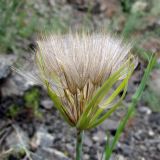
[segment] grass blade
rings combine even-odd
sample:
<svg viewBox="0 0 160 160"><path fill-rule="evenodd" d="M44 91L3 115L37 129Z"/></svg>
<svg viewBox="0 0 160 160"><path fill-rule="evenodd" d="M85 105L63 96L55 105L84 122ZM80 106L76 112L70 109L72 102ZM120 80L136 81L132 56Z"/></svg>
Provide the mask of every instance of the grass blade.
<svg viewBox="0 0 160 160"><path fill-rule="evenodd" d="M153 55L150 60L141 82L136 92L133 96L131 104L130 104L127 112L125 116L120 123L115 136L111 145L110 147L107 142L106 147L106 149L104 155L105 153L105 160L109 160L113 150L116 144L119 139L121 134L127 123L133 112L138 101L139 101L146 84L147 81L149 77L149 75L151 71L154 66L156 61L155 62L155 58Z"/></svg>
<svg viewBox="0 0 160 160"><path fill-rule="evenodd" d="M117 103L112 106L110 110L106 112L103 116L99 117L100 113L101 115L102 110L103 109L99 108L101 112L98 113L97 111L96 116L92 117L94 118L95 117L94 121L92 123L89 127L90 128L95 127L100 124L114 112L120 105L120 104L122 101L126 93L128 85L128 82L134 68L134 66L128 73L126 77L117 88L113 93L107 100L105 104L107 105L107 104L111 103L114 99L120 92L121 91L123 90L123 93L121 97Z"/></svg>
<svg viewBox="0 0 160 160"><path fill-rule="evenodd" d="M89 112L95 108L101 101L108 92L112 87L118 80L122 75L122 72L126 72L125 68L127 64L127 63L125 64L116 72L110 77L106 81L102 86L97 92L91 100L86 107L86 108L78 122L77 127L78 128L85 128L83 127L88 126L89 121L87 121Z"/></svg>
<svg viewBox="0 0 160 160"><path fill-rule="evenodd" d="M62 104L59 98L53 90L52 91L48 85L47 84L47 88L48 94L54 103L55 107L59 110L61 114L66 121L67 122L69 123L67 124L71 124L69 125L74 126L74 124L72 124L71 120L70 120L68 115L67 117L67 111L63 105Z"/></svg>
<svg viewBox="0 0 160 160"><path fill-rule="evenodd" d="M118 93L124 88L124 89L122 96L118 102L112 106L110 110L101 117L98 119L99 116L104 110L105 109L100 107L96 114L92 117L91 122L91 123L88 128L92 128L95 127L101 123L113 113L118 107L120 103L124 97L127 89L126 85L127 85L126 79L124 80L123 81L117 89L112 95L111 96L107 101L106 105L110 103L107 102L111 102L112 98L112 96L113 94L113 97ZM123 88L121 88L122 86Z"/></svg>

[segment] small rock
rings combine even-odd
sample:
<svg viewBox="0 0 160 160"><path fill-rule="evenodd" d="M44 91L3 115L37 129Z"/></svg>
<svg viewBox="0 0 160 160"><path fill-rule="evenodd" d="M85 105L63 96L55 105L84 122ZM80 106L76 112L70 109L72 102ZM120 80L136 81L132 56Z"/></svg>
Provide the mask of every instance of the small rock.
<svg viewBox="0 0 160 160"><path fill-rule="evenodd" d="M7 143L8 148L15 148L15 147L20 149L23 148L29 148L29 139L27 133L25 132L20 128L18 126L14 126L15 130L8 136L6 140L6 145Z"/></svg>
<svg viewBox="0 0 160 160"><path fill-rule="evenodd" d="M74 153L75 149L74 146L69 143L67 143L66 146L68 152L70 153Z"/></svg>
<svg viewBox="0 0 160 160"><path fill-rule="evenodd" d="M113 159L110 160L127 160L124 156L119 154L120 155L117 155L111 158Z"/></svg>
<svg viewBox="0 0 160 160"><path fill-rule="evenodd" d="M46 156L47 157L50 156L52 159L48 159L50 160L53 160L53 159L53 156L54 158L54 160L65 160L69 160L69 159L65 154L60 151L56 150L57 149L48 148L44 147L46 148L42 148L43 150L43 154L45 152L49 154L50 155Z"/></svg>
<svg viewBox="0 0 160 160"><path fill-rule="evenodd" d="M13 76L12 78L12 76L8 79L7 79L1 88L2 96L4 97L9 96L18 95L22 96L24 92L24 90L25 90L23 86L24 86L24 83L23 78L18 75L19 76Z"/></svg>
<svg viewBox="0 0 160 160"><path fill-rule="evenodd" d="M10 68L8 65L6 65L1 68L0 69L0 79L4 79L8 77L7 76L11 73Z"/></svg>
<svg viewBox="0 0 160 160"><path fill-rule="evenodd" d="M135 132L134 137L135 138L138 140L144 139L144 131L142 130L137 130L137 132Z"/></svg>
<svg viewBox="0 0 160 160"><path fill-rule="evenodd" d="M105 132L107 130L112 131L116 131L118 126L118 121L110 120L112 119L108 119L104 121L101 126Z"/></svg>
<svg viewBox="0 0 160 160"><path fill-rule="evenodd" d="M85 155L83 156L85 160L89 160L90 158L91 157L87 154L83 154Z"/></svg>
<svg viewBox="0 0 160 160"><path fill-rule="evenodd" d="M25 91L29 89L31 87L35 85L39 85L39 83L37 79L34 75L36 75L37 71L34 65L34 63L30 63L30 62L23 59L22 62L18 62L20 66L15 69L11 70L13 71L11 72L10 66L12 66L14 61L12 60L11 62L5 61L6 63L9 67L11 73L9 77L6 79L1 87L1 92L3 97L16 95L17 96L22 96L24 92ZM30 56L30 60L34 59L32 58L34 57ZM19 70L21 71L16 71ZM0 72L1 74L1 70ZM7 60L7 57L6 58Z"/></svg>
<svg viewBox="0 0 160 160"><path fill-rule="evenodd" d="M50 100L50 99L46 99L41 101L41 105L46 109L52 109L53 107L53 101Z"/></svg>
<svg viewBox="0 0 160 160"><path fill-rule="evenodd" d="M32 155L32 159L35 160L70 160L64 153L55 149L47 147L41 147L43 148L38 148L36 152Z"/></svg>
<svg viewBox="0 0 160 160"><path fill-rule="evenodd" d="M152 137L156 134L151 130L149 130L148 133L149 136Z"/></svg>
<svg viewBox="0 0 160 160"><path fill-rule="evenodd" d="M142 151L146 151L147 150L146 146L142 145L139 146Z"/></svg>
<svg viewBox="0 0 160 160"><path fill-rule="evenodd" d="M123 144L119 144L118 148L116 149L119 149L125 156L129 156L133 154L133 150L129 145Z"/></svg>
<svg viewBox="0 0 160 160"><path fill-rule="evenodd" d="M100 130L97 132L97 136L99 137L99 142L101 143L105 141L106 137L106 136L105 132L104 132Z"/></svg>
<svg viewBox="0 0 160 160"><path fill-rule="evenodd" d="M54 142L55 137L54 137L50 134L44 130L40 130L38 131L37 131L35 135L32 139L30 144L31 144L32 149L34 149L34 150L38 148L39 147L51 147L53 144L53 140Z"/></svg>
<svg viewBox="0 0 160 160"><path fill-rule="evenodd" d="M11 72L10 66L11 67L12 66L16 59L16 56L14 55L0 55L0 80L3 79L7 78Z"/></svg>
<svg viewBox="0 0 160 160"><path fill-rule="evenodd" d="M120 155L118 156L118 160L127 160L124 156Z"/></svg>
<svg viewBox="0 0 160 160"><path fill-rule="evenodd" d="M160 142L157 146L158 151L160 151Z"/></svg>
<svg viewBox="0 0 160 160"><path fill-rule="evenodd" d="M146 2L142 1L136 1L133 5L131 10L133 14L134 13L141 12L145 11L148 5Z"/></svg>
<svg viewBox="0 0 160 160"><path fill-rule="evenodd" d="M96 142L99 140L99 137L96 135L91 138Z"/></svg>
<svg viewBox="0 0 160 160"><path fill-rule="evenodd" d="M153 123L157 125L157 128L160 124L160 113L158 112L154 112L150 115L149 120L149 122L153 124Z"/></svg>
<svg viewBox="0 0 160 160"><path fill-rule="evenodd" d="M140 112L145 114L150 115L152 113L151 109L147 108L149 107L141 106L139 109Z"/></svg>
<svg viewBox="0 0 160 160"><path fill-rule="evenodd" d="M90 147L93 145L92 141L89 136L86 135L84 138L84 144Z"/></svg>

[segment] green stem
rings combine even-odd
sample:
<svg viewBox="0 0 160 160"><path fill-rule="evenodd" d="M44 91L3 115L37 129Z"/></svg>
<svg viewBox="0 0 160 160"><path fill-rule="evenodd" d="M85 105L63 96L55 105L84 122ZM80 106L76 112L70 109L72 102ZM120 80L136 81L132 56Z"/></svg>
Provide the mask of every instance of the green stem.
<svg viewBox="0 0 160 160"><path fill-rule="evenodd" d="M82 160L82 147L83 139L83 135L84 131L81 131L77 129L77 135L76 148L76 160Z"/></svg>

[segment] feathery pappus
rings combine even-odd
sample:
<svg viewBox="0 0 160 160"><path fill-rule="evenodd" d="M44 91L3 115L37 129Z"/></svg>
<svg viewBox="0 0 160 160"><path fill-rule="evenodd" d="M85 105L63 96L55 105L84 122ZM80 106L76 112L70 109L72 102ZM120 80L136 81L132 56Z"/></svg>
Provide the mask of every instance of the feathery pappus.
<svg viewBox="0 0 160 160"><path fill-rule="evenodd" d="M135 65L135 60L134 56L130 53L132 45L124 42L121 38L114 37L109 34L101 33L91 33L93 34L85 33L69 33L64 35L57 35L51 34L49 37L45 36L37 41L37 47L35 55L36 65L38 67L39 73L38 75L42 83L46 88L55 105L67 122L72 126L74 126L80 129L88 129L93 127L101 123L107 116L106 109L108 105L112 105L111 110L120 102L119 101L114 103L114 100L118 95L121 91L124 91L123 97L120 98L121 101L124 96L129 77L130 77ZM118 81L122 82L113 92L107 99L105 97L109 91Z"/></svg>

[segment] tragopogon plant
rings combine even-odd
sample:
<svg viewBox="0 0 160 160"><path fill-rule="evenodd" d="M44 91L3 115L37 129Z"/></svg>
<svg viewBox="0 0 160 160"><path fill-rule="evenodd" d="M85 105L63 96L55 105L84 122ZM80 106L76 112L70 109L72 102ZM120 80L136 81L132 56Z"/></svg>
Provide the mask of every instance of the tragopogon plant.
<svg viewBox="0 0 160 160"><path fill-rule="evenodd" d="M127 88L128 81L135 67L135 59L130 53L131 45L127 43L124 43L122 39L114 37L108 34L100 33L87 34L83 33L70 33L65 35L51 35L47 37L43 37L41 40L37 41L37 47L35 56L36 60L36 64L39 70L39 76L41 81L47 89L49 95L65 120L69 125L77 128L77 140L76 159L81 160L82 140L82 131L95 127L103 122L107 118L117 109L125 95ZM120 94L121 96L117 101L117 98Z"/></svg>

